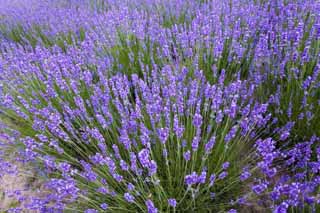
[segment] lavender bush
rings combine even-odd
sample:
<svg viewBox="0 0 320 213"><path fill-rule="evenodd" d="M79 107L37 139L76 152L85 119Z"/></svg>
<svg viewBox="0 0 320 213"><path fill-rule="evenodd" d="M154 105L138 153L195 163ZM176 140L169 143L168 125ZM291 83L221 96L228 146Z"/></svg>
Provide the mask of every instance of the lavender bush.
<svg viewBox="0 0 320 213"><path fill-rule="evenodd" d="M6 173L16 174L15 168L4 158L8 152L16 152L16 161L34 166L44 182L43 191L39 196L25 196L20 193L14 195L23 205L3 210L10 212L21 212L26 210L45 212L234 212L252 209L259 212L315 212L320 211L320 148L319 143L320 57L320 3L312 1L245 1L241 0L225 1L158 1L154 0L118 1L107 0L75 1L36 1L31 5L25 0L10 1L2 0L0 16L0 87L2 136L0 165Z"/></svg>

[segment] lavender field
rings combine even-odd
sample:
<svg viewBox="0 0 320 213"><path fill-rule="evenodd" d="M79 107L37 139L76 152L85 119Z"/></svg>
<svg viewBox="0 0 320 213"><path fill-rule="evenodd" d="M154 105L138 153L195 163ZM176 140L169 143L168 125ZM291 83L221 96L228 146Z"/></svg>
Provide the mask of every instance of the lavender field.
<svg viewBox="0 0 320 213"><path fill-rule="evenodd" d="M204 213L208 212L217 213L265 213L320 213L320 1L316 0L52 0L0 0L0 212L17 213L23 212L40 213L73 212L96 213L106 212L121 213Z"/></svg>

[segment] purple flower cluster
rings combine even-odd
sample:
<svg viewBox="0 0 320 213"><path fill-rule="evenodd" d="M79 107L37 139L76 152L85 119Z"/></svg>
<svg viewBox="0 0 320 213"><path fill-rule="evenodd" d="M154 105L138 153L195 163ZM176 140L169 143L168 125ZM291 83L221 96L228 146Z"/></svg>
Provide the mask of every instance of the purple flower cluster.
<svg viewBox="0 0 320 213"><path fill-rule="evenodd" d="M243 146L252 137L246 134L240 135L236 134L239 128L237 123L245 119L249 125L245 127L247 132L252 132L258 117L262 119L269 119L260 108L259 104L255 103L255 110L249 111L244 111L239 100L236 113L239 117L238 121L225 110L236 103L230 100L237 95L241 101L247 99L247 82L237 81L227 86L220 86L207 84L204 77L200 72L192 79L178 69L166 67L171 73L155 69L150 78L144 80L133 74L131 83L126 75L117 75L107 79L99 72L100 79L99 83L88 82L85 87L90 94L86 100L81 94L74 93L75 98L71 99L66 98L75 91L66 83L65 96L60 100L53 98L47 98L45 93L34 96L24 97L29 101L46 101L49 105L33 107L26 111L27 116L33 116L37 117L36 121L43 124L44 131L31 125L31 130L38 133L38 138L21 137L27 156L34 156L31 160L43 158L48 170L60 173L64 179L52 179L48 185L55 191L54 196L60 196L59 202L68 198L74 199L79 196L91 196L90 191L82 186L82 181L89 182L99 192L108 195L113 202L104 201L100 205L106 203L109 209L118 202L118 194L124 194L120 201L139 205L140 195L152 190L165 189L172 184L182 184L175 178L167 184L166 181L172 179L171 175L178 172L172 154L181 156L178 162L185 166L187 170L180 174L184 177L186 185L181 185L181 190L187 193L195 187L212 187L212 180L208 180L208 175L219 172L220 167L225 171L219 173L218 181L223 181L228 175L227 171L232 165L227 161L218 167L211 164L214 160L218 160L215 145L222 146L224 151L230 154L234 151L231 144L241 143L233 146ZM223 127L228 131L234 132L228 143L224 141L223 135L212 136L207 142L203 134L207 132L213 132ZM217 123L215 119L206 122L201 122L203 115L210 113L213 117L217 111L222 111L225 119ZM114 121L104 127L95 116L98 115L113 116L110 118L102 118ZM60 155L55 159L43 154L44 148ZM159 200L152 200L156 203L146 202L149 211L154 212ZM118 191L126 182L130 182L129 192ZM207 107L202 111L198 109L215 102L220 102L214 109ZM197 169L193 166L198 162L197 156L204 156L200 161L203 166ZM176 122L179 127L185 131L178 133L171 127ZM214 92L218 90L226 98L218 100ZM62 81L59 73L51 77L54 82ZM175 200L182 197L170 198L169 206L177 206ZM53 107L55 101L59 101L63 107L58 109ZM132 96L130 88L134 89L135 101L130 100ZM76 128L78 122L83 123L85 128ZM171 94L167 95L159 93L170 89ZM141 188L141 183L148 183L148 188ZM65 155L61 155L58 148L63 148ZM189 119L191 123L184 123L182 119ZM186 171L193 168L194 170L190 175ZM185 92L179 93L180 88L184 88ZM64 77L66 82L70 82L70 78ZM245 107L249 107L252 103L248 102ZM172 109L166 108L169 102ZM57 87L52 87L52 91L56 91ZM73 150L67 151L68 145ZM78 181L78 188L73 181ZM103 103L110 107L105 109ZM5 106L9 109L16 106ZM169 118L180 118L175 121ZM120 131L112 131L115 127ZM81 72L79 78L83 79ZM105 114L102 110L110 112ZM189 95L197 91L193 96ZM71 157L71 162L67 156Z"/></svg>
<svg viewBox="0 0 320 213"><path fill-rule="evenodd" d="M65 1L45 2L20 0L14 1L0 0L0 121L4 134L0 134L0 167L6 173L16 176L17 170L2 157L13 147L18 154L17 160L38 165L46 180L44 196L29 198L26 207L34 211L47 212L62 211L69 208L86 212L123 211L141 212L190 211L224 211L235 212L244 205L263 203L276 212L285 212L291 208L311 207L315 212L319 206L320 168L319 124L320 82L320 14L320 3L311 0L301 1L224 1L139 0L122 2L113 0L99 1ZM17 212L20 208L12 208L10 212Z"/></svg>

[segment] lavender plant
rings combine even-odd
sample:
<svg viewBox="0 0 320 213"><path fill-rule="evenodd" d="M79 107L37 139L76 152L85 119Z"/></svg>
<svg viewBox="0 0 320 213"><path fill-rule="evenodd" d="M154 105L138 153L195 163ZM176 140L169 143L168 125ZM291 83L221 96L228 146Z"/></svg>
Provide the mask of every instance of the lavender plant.
<svg viewBox="0 0 320 213"><path fill-rule="evenodd" d="M19 130L21 143L25 146L25 156L30 160L40 160L48 174L54 177L47 184L55 196L41 199L43 211L62 208L67 199L79 197L80 206L101 211L107 206L109 210L145 211L156 208L160 211L221 210L232 206L229 201L235 201L248 192L249 188L241 187L240 183L250 177L251 173L256 171L255 159L261 158L252 147L256 138L253 131L255 127L262 127L270 117L265 115L266 106L252 102L249 95L255 91L244 82L238 81L224 87L224 75L221 76L219 85L211 85L205 82L204 76L199 72L194 79L190 79L186 68L180 70L168 65L160 72L154 70L151 77L145 80L139 79L137 75L131 76L132 82L125 76L119 74L107 80L102 72L98 72L99 80L95 82L90 72L78 72L70 73L57 70L53 73L44 73L37 69L22 81L29 83L16 84L15 90L8 84L4 87L4 91L20 91L17 95L7 94L3 96L3 112L5 117L18 123L25 123L30 125L12 127ZM61 188L67 183L73 186L71 191ZM50 206L52 201L56 202L55 208Z"/></svg>
<svg viewBox="0 0 320 213"><path fill-rule="evenodd" d="M258 96L270 101L271 110L278 121L278 126L283 127L279 129L280 135L280 140L285 140L290 134L292 129L292 141L298 141L305 140L314 135L319 135L319 131L314 128L319 121L318 105L319 95L318 89L319 85L319 31L318 26L319 19L311 10L295 5L289 5L279 8L279 13L274 15L282 18L280 28L282 30L269 30L273 33L261 38L261 43L257 44L260 50L260 46L267 41L271 44L268 48L273 57L261 61L258 65L258 69L263 72L262 76L258 74L262 85L258 92ZM300 18L294 17L293 12L301 9L305 15ZM277 36L283 38L282 40L275 39Z"/></svg>
<svg viewBox="0 0 320 213"><path fill-rule="evenodd" d="M3 155L12 149L19 153L16 160L37 166L44 180L45 193L37 197L24 197L16 193L17 199L28 201L24 207L32 211L54 212L235 212L249 206L260 211L289 212L319 212L319 121L319 44L320 3L312 1L245 1L241 0L225 1L159 1L151 0L121 1L108 0L36 2L31 6L24 0L13 2L2 0L0 26L0 100L0 120L3 125L1 137L11 142L1 145ZM0 159L2 170L13 173L6 160ZM7 210L13 212L24 211L18 207ZM17 9L9 10L13 3Z"/></svg>

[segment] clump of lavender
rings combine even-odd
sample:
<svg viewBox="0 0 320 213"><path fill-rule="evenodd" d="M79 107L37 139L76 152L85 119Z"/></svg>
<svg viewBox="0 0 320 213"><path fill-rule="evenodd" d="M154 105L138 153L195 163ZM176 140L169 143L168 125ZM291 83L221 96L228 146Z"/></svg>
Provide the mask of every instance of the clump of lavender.
<svg viewBox="0 0 320 213"><path fill-rule="evenodd" d="M319 138L314 136L310 140L297 143L294 147L279 151L274 150L272 158L277 158L277 161L281 161L282 163L277 165L274 169L278 168L281 169L273 179L264 178L264 179L259 178L259 183L253 186L253 190L257 195L261 195L261 199L255 199L253 202L263 203L268 205L276 212L286 212L290 211L295 212L315 212L319 211L319 205L320 201L319 192L320 188L319 173ZM268 159L272 159L269 153L268 155ZM315 145L316 149L313 148Z"/></svg>
<svg viewBox="0 0 320 213"><path fill-rule="evenodd" d="M87 212L102 211L106 209L113 211L144 211L155 212L159 211L220 210L227 209L233 205L232 200L236 200L252 189L240 183L250 180L251 172L257 173L255 160L260 159L259 153L252 147L256 139L254 129L264 126L271 118L266 113L267 105L256 103L250 98L254 91L246 82L236 81L224 86L224 75L220 77L220 84L210 85L199 70L191 79L186 68L179 69L171 65L167 65L161 70L154 69L149 77L144 80L133 74L130 81L127 76L118 74L108 79L100 69L97 73L98 80L93 79L92 73L84 71L74 77L70 71L57 69L54 73L37 70L24 77L22 83L12 85L9 81L4 83L1 108L4 117L19 123L10 127L20 132L20 142L24 148L24 154L27 160L40 162L49 177L46 187L51 190L51 195L34 200L29 205L34 209L63 209L67 203L77 202L81 208L88 208Z"/></svg>
<svg viewBox="0 0 320 213"><path fill-rule="evenodd" d="M302 141L307 140L314 135L320 136L319 128L315 128L320 121L318 104L319 105L320 96L319 91L320 81L319 72L320 68L319 63L320 46L319 39L320 34L319 27L320 20L318 14L319 4L309 5L308 1L305 3L296 3L280 5L276 6L277 10L271 10L270 15L273 21L266 26L267 30L261 36L257 44L257 53L255 56L255 68L260 71L255 73L256 82L260 82L261 86L257 91L258 97L269 101L269 110L273 115L276 128L275 131L278 135L278 140L286 142L290 137L290 145ZM295 16L298 12L302 16ZM280 41L276 37L282 38Z"/></svg>
<svg viewBox="0 0 320 213"><path fill-rule="evenodd" d="M140 0L121 3L117 1L90 1L91 5L75 2L35 3L30 11L26 6L30 1L20 0L22 4L15 10L2 9L0 15L7 17L0 21L0 71L0 122L8 125L3 130L9 135L13 129L17 143L10 144L21 153L18 159L38 165L48 179L44 187L50 192L47 196L29 198L27 208L44 212L69 210L91 212L118 211L148 212L225 211L233 212L245 205L261 203L277 212L285 212L292 209L316 211L319 205L319 127L319 49L320 4L311 0L290 2L282 0L276 1L150 1ZM43 10L43 5L51 5L51 11ZM9 166L4 162L0 166L5 169ZM5 6L12 1L3 0ZM20 209L10 209L16 213Z"/></svg>

